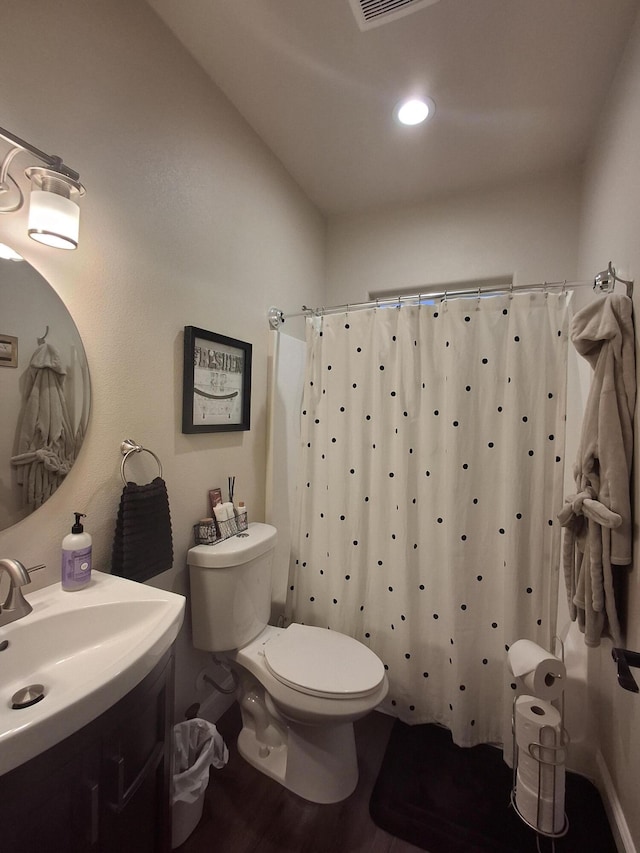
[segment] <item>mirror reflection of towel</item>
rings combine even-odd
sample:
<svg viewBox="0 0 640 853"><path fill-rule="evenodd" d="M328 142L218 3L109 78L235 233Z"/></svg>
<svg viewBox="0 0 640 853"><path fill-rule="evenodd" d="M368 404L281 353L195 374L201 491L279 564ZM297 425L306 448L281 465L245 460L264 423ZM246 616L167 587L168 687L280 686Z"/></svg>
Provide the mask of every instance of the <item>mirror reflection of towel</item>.
<svg viewBox="0 0 640 853"><path fill-rule="evenodd" d="M150 484L140 485L130 482L123 488L117 519L112 555L112 574L138 581L143 581L171 568L173 563L173 551L170 513L166 483L158 476Z"/></svg>

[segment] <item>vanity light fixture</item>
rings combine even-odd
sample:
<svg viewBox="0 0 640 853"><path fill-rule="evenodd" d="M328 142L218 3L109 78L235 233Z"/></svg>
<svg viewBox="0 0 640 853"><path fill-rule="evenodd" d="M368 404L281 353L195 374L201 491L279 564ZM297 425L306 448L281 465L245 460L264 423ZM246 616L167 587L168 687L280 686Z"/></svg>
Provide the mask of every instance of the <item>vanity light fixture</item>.
<svg viewBox="0 0 640 853"><path fill-rule="evenodd" d="M397 104L394 113L396 120L403 125L414 126L422 123L432 116L435 111L435 104L432 99L428 98L411 98L404 100Z"/></svg>
<svg viewBox="0 0 640 853"><path fill-rule="evenodd" d="M9 173L9 167L14 157L22 151L26 151L42 162L45 166L30 166L24 171L31 183L28 223L28 233L31 238L47 246L69 250L77 248L79 229L79 210L77 199L86 193L81 183L79 174L65 165L59 156L47 154L8 131L0 127L0 137L9 142L13 146L6 155L0 167L0 213L12 213L21 209L24 203L24 196L18 183ZM2 205L3 198L13 190L17 190L18 198L13 204Z"/></svg>

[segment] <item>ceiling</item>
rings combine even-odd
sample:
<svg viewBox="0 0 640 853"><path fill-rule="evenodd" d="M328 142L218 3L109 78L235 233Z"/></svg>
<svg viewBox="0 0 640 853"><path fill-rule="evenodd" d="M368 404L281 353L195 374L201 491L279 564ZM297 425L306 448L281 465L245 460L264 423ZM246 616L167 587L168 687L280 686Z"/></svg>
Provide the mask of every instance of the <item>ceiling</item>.
<svg viewBox="0 0 640 853"><path fill-rule="evenodd" d="M606 104L606 99L640 0L440 0L363 32L346 0L147 0L283 164L311 200L327 215L419 202L441 194L501 183L581 163ZM429 95L436 103L435 117L423 126L401 127L391 117L395 103L408 94Z"/></svg>

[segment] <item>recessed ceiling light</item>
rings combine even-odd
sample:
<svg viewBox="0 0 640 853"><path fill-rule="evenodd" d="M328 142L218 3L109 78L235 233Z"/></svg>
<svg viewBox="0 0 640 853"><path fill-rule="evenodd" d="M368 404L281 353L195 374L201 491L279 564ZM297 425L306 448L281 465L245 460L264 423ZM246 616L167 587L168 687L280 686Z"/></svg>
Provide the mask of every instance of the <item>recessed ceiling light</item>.
<svg viewBox="0 0 640 853"><path fill-rule="evenodd" d="M397 120L402 124L410 126L416 125L422 123L433 115L436 106L431 98L410 98L399 103L396 107L394 113Z"/></svg>

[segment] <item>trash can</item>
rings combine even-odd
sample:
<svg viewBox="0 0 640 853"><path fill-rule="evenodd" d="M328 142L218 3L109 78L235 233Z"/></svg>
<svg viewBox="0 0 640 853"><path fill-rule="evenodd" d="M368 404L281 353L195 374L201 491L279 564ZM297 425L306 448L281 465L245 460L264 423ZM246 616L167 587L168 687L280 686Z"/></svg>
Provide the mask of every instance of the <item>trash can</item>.
<svg viewBox="0 0 640 853"><path fill-rule="evenodd" d="M201 818L204 804L204 796L209 780L209 767L221 768L228 762L229 753L223 739L214 725L201 718L196 718L176 724L173 730L172 777L172 850L184 843L196 827Z"/></svg>

